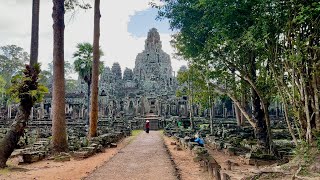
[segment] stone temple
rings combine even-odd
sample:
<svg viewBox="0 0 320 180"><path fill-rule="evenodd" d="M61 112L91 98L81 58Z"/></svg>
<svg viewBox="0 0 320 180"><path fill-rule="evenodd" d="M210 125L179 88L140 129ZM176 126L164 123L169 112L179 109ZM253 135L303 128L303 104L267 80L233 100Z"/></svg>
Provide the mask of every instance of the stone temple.
<svg viewBox="0 0 320 180"><path fill-rule="evenodd" d="M153 28L149 30L145 41L144 50L137 55L135 61L135 66L133 69L125 68L123 72L119 63L115 63L110 67L106 67L100 76L99 85L99 121L100 125L113 123L119 121L129 123L133 129L142 127L147 117L149 121L153 118L155 123L151 123L151 129L155 129L164 127L165 120L177 117L188 118L191 108L194 116L207 116L208 113L201 111L201 107L196 104L191 107L188 103L188 99L186 96L180 97L176 97L176 90L182 88L187 85L178 85L177 80L172 69L170 56L162 50L162 43L157 29ZM79 78L77 87L71 92L66 92L66 117L69 124L80 123L88 123L88 109L87 84ZM47 94L43 102L35 106L32 111L30 124L38 124L51 125L51 94ZM7 115L8 119L12 119L15 115L14 108L8 107ZM216 109L215 115L223 114L232 114L232 110L228 110L228 113L223 109ZM186 67L182 66L179 71L185 71Z"/></svg>
<svg viewBox="0 0 320 180"><path fill-rule="evenodd" d="M135 66L133 70L128 68L125 69L122 77L120 64L114 63L111 69L107 66L100 78L100 93L107 104L107 108L104 109L104 114L111 117L122 115L135 117L140 116L144 116L147 114L151 114L159 116L165 115L165 103L170 98L175 96L175 92L177 88L177 83L176 79L173 75L170 56L162 50L162 43L158 31L154 28L148 32L147 38L145 41L145 47L143 51L137 55L135 62Z"/></svg>

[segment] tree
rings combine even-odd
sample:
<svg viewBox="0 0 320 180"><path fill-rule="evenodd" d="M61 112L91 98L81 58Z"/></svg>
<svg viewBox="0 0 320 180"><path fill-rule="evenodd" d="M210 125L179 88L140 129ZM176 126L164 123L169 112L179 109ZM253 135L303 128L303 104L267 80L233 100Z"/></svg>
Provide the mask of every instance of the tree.
<svg viewBox="0 0 320 180"><path fill-rule="evenodd" d="M1 46L0 49L0 74L2 75L6 82L10 82L10 79L17 73L24 68L24 64L28 62L29 61L29 57L28 53L23 50L24 49L15 45L7 45L5 46ZM10 83L9 84L5 87L9 87Z"/></svg>
<svg viewBox="0 0 320 180"><path fill-rule="evenodd" d="M12 81L12 85L9 90L12 99L19 103L18 112L13 122L5 136L0 143L0 168L4 168L6 166L6 162L9 157L14 150L20 138L24 133L24 129L25 129L30 115L31 109L36 102L41 102L44 94L48 92L47 88L39 84L38 83L38 79L40 71L40 66L36 64L32 67L26 64L26 68L22 73L15 76Z"/></svg>
<svg viewBox="0 0 320 180"><path fill-rule="evenodd" d="M100 11L100 0L95 0L94 11L94 28L93 49L93 56L92 77L92 83L91 90L92 88L91 94L92 97L91 100L90 123L90 132L89 136L91 137L95 137L97 136L97 132L98 112L98 91L99 70L100 60L99 62L100 56L99 46L100 30L100 20L101 16Z"/></svg>
<svg viewBox="0 0 320 180"><path fill-rule="evenodd" d="M53 53L53 78L52 101L52 140L53 152L57 153L60 152L64 152L68 150L67 135L66 129L65 112L65 90L64 67L64 27L65 29L64 20L64 0L53 0L53 11L52 15L53 21L53 36L54 40Z"/></svg>
<svg viewBox="0 0 320 180"><path fill-rule="evenodd" d="M301 139L311 144L314 140L314 136L320 131L319 92L319 69L319 43L320 35L318 31L320 25L318 16L320 12L320 3L316 1L303 2L298 0L287 2L280 0L264 0L242 1L233 0L175 1L165 0L166 4L160 8L159 16L170 19L171 28L181 30L174 36L174 44L180 55L203 68L209 64L212 68L210 77L212 85L217 92L228 95L234 102L242 113L254 128L259 145L265 150L270 149L272 152L272 141L270 129L270 119L268 115L268 108L272 99L279 94L285 107L286 122L294 142L297 143L289 116L295 118L293 122ZM247 94L251 96L253 110L252 117L247 112L240 99Z"/></svg>
<svg viewBox="0 0 320 180"><path fill-rule="evenodd" d="M213 114L214 100L220 97L212 90L209 85L208 78L204 78L204 74L195 65L191 64L190 64L189 68L185 70L181 71L178 71L177 79L182 89L178 90L177 92L177 96L186 95L188 96L189 103L192 108L192 103L197 104L199 104L202 108L207 109L209 110L211 133L213 133ZM189 88L191 83L193 88ZM191 119L191 124L193 124L192 119L193 118L189 118ZM189 100L192 99L192 102ZM192 109L189 110L192 111Z"/></svg>
<svg viewBox="0 0 320 180"><path fill-rule="evenodd" d="M250 1L223 0L213 1L206 0L202 1L190 1L186 3L183 1L172 1L168 0L164 6L160 7L160 16L170 19L171 28L181 30L174 36L174 45L177 49L180 55L187 59L192 63L200 67L200 71L205 69L208 65L211 67L210 78L210 86L218 93L228 95L253 127L257 138L260 149L264 152L274 154L272 143L270 125L268 113L269 98L272 92L272 81L270 81L265 62L263 58L264 54L263 47L264 39L262 31L264 27L258 25L262 24L260 16L264 11L260 6L264 5L263 2L258 0ZM241 81L251 90L250 94L252 101L253 112L251 116L239 100L239 95L236 90L240 87Z"/></svg>
<svg viewBox="0 0 320 180"><path fill-rule="evenodd" d="M66 79L66 92L69 93L76 92L78 87L78 81L73 79Z"/></svg>
<svg viewBox="0 0 320 180"><path fill-rule="evenodd" d="M319 1L310 1L304 2L296 0L284 4L278 1L277 5L278 9L269 15L274 22L273 27L277 27L277 32L266 36L269 40L266 45L267 49L268 57L271 63L270 68L274 77L278 91L284 105L287 124L290 128L289 116L293 117L295 126L301 140L305 141L310 144L314 143L315 136L320 133L319 97L320 93L319 88L320 78L319 74L320 70L320 53L319 46L320 35L318 31L320 27L319 21L320 5ZM293 129L288 130L293 134ZM279 21L274 21L275 17Z"/></svg>
<svg viewBox="0 0 320 180"><path fill-rule="evenodd" d="M75 12L78 8L81 9L88 9L92 8L90 4L85 2L82 0L79 3L79 0L65 0L64 3L65 10L68 11L74 10Z"/></svg>
<svg viewBox="0 0 320 180"><path fill-rule="evenodd" d="M32 19L31 40L30 57L30 65L33 66L38 62L38 54L39 36L39 22L40 4L40 0L33 0L32 13Z"/></svg>
<svg viewBox="0 0 320 180"><path fill-rule="evenodd" d="M14 75L15 75L24 68L24 64L28 62L29 61L29 57L28 53L23 50L24 49L15 45L8 45L4 46L1 46L0 49L0 77L1 75L4 81L4 85L3 83L4 89L8 89L11 85L11 80ZM4 92L1 96L3 101L4 105L7 105L7 101L9 98L8 94Z"/></svg>
<svg viewBox="0 0 320 180"><path fill-rule="evenodd" d="M4 78L2 78L1 74L0 76L0 106L3 106L2 102L4 101L5 91L5 86L6 82L5 82Z"/></svg>
<svg viewBox="0 0 320 180"><path fill-rule="evenodd" d="M93 46L89 43L80 43L76 45L78 50L73 54L73 58L75 58L74 65L75 71L78 72L79 76L87 83L87 91L88 102L87 106L88 110L89 113L90 101L90 97L91 91L90 86L91 88L92 79L93 51ZM99 63L99 67L100 73L101 73L103 69L103 63L101 62ZM99 52L101 57L103 54L103 53L100 49ZM89 123L89 117L86 119L88 119L87 123Z"/></svg>

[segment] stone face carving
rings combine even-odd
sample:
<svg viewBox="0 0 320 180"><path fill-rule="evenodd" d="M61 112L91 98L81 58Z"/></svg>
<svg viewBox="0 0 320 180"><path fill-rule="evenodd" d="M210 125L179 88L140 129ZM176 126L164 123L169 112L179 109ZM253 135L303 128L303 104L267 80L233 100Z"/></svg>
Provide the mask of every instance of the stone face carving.
<svg viewBox="0 0 320 180"><path fill-rule="evenodd" d="M133 71L131 69L127 68L126 68L123 75L123 80L126 81L132 81L133 79Z"/></svg>
<svg viewBox="0 0 320 180"><path fill-rule="evenodd" d="M135 67L133 71L134 77L140 89L145 92L146 95L155 95L170 94L174 94L176 84L175 79L172 74L172 70L170 56L162 50L162 44L160 40L160 36L156 29L154 28L149 31L147 38L145 42L145 48L142 52L137 55L135 62Z"/></svg>
<svg viewBox="0 0 320 180"><path fill-rule="evenodd" d="M121 68L119 64L120 63L115 62L117 63L114 63L111 70L114 75L116 80L121 80L122 79L122 75Z"/></svg>

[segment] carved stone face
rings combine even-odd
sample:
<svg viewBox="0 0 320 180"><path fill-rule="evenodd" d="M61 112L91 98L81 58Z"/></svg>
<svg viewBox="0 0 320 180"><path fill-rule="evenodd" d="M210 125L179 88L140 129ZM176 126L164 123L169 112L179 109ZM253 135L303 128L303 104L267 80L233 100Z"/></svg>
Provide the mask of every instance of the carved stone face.
<svg viewBox="0 0 320 180"><path fill-rule="evenodd" d="M155 75L151 75L150 79L151 81L155 81L156 79Z"/></svg>

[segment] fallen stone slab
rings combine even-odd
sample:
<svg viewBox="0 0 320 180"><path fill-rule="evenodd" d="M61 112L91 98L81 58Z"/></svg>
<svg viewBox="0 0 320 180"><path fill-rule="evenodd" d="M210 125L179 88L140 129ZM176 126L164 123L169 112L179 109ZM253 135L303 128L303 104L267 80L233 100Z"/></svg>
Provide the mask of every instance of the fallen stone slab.
<svg viewBox="0 0 320 180"><path fill-rule="evenodd" d="M22 159L23 161L21 162L26 163L31 163L39 161L45 158L45 152L43 151L35 151L31 152L26 152L22 153Z"/></svg>
<svg viewBox="0 0 320 180"><path fill-rule="evenodd" d="M110 146L110 148L116 148L117 146L117 144L115 143L111 143Z"/></svg>

